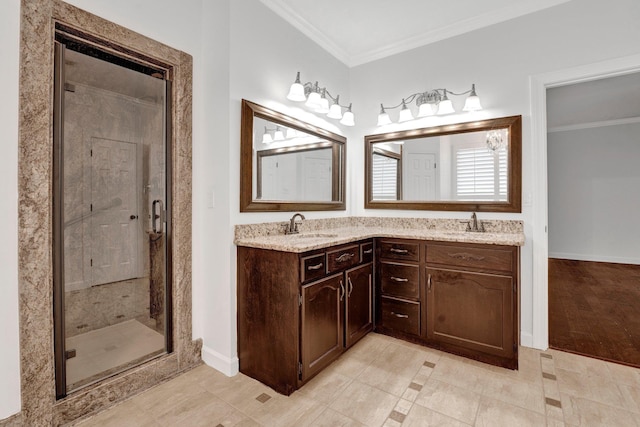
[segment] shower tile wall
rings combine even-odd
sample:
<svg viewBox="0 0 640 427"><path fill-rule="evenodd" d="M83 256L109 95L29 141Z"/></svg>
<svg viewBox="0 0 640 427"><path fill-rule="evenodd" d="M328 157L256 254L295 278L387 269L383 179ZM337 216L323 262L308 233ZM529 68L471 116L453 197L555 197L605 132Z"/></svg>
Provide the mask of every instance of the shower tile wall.
<svg viewBox="0 0 640 427"><path fill-rule="evenodd" d="M162 170L164 160L162 148L163 109L161 100L143 100L70 81L71 85L65 93L65 118L64 126L65 148L64 156L65 204L65 286L66 336L69 337L131 319L149 322L150 295L149 282L150 258L150 206L152 199L161 198L165 178L161 173L150 177L150 170ZM142 186L142 199L138 201L138 223L141 239L137 256L139 267L134 279L92 286L91 265L92 242L90 225L91 181L92 167L90 153L92 142L95 138L133 143L137 146L137 156L142 157L137 162L137 186Z"/></svg>

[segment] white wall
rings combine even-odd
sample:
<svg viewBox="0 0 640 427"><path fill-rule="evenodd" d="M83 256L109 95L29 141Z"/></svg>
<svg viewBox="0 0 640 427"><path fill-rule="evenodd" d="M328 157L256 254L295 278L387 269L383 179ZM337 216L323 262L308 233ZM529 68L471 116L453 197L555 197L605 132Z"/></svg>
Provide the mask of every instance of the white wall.
<svg viewBox="0 0 640 427"><path fill-rule="evenodd" d="M210 365L228 374L237 373L236 282L236 248L233 244L233 225L238 224L288 220L293 213L239 213L240 140L241 100L246 99L343 135L345 128L334 121L325 120L309 112L304 106L290 102L286 98L290 85L294 81L296 71L300 71L303 81L317 80L334 94L339 94L343 103L350 99L348 68L292 27L257 0L235 0L230 2L230 24L228 130L228 146L221 152L212 153L212 158L223 160L215 165L221 169L220 179L227 184L228 220L216 225L215 234L207 235L213 245L196 256L206 259L207 292L206 312L202 318L202 335L204 339L203 359ZM335 213L305 212L307 218L347 215L348 211ZM354 153L348 146L347 159L361 158L361 152ZM209 135L209 141L216 140L215 128ZM216 205L220 193L216 183ZM211 43L211 39L205 38L204 45ZM351 201L351 194L347 193L347 200Z"/></svg>
<svg viewBox="0 0 640 427"><path fill-rule="evenodd" d="M531 201L534 172L532 165L532 149L534 142L531 138L529 77L537 74L639 53L640 48L636 42L640 36L640 3L635 0L612 0L604 8L599 0L572 1L558 6L357 67L351 69L351 90L359 115L358 136L348 142L358 146L355 152L363 152L363 135L399 129L413 128L459 121L469 121L480 118L522 114L523 121L523 214L481 214L479 218L524 219L526 243L522 249L521 288L521 335L523 343L532 345L532 246L532 208ZM382 129L375 126L380 103L397 104L403 96L428 88L445 87L456 92L467 91L474 82L484 108L480 113L423 119L398 125L391 125ZM444 213L407 211L366 211L360 202L352 213L359 215L411 216L434 217ZM363 200L364 186L360 179L352 189L356 199ZM362 163L350 163L351 173L361 177L364 173ZM467 213L448 213L444 216L467 218ZM460 108L465 100L456 97L454 104Z"/></svg>
<svg viewBox="0 0 640 427"><path fill-rule="evenodd" d="M549 133L547 139L548 147L549 209L549 256L556 258L640 264L640 227L638 223L640 200L638 193L640 186L640 169L637 164L640 157L640 123Z"/></svg>
<svg viewBox="0 0 640 427"><path fill-rule="evenodd" d="M364 190L363 135L381 131L374 127L380 102L395 103L404 95L429 87L446 87L455 91L467 90L475 82L485 110L474 117L489 117L523 114L523 190L525 203L531 191L532 177L528 79L530 75L637 53L640 36L640 3L635 0L610 0L604 8L599 0L575 1L349 70L262 5L258 0L191 0L178 3L173 0L71 0L72 4L194 55L193 292L194 337L204 337L204 361L229 374L237 369L235 312L236 260L232 237L234 224L288 219L290 213L239 213L239 167L240 99L245 98L289 114L347 136L347 211L338 213L306 212L308 218L348 215L451 217L468 218L466 213L364 210ZM17 243L17 145L19 0L3 1L0 25L2 63L3 101L0 105L0 135L6 143L0 161L0 236L0 320L3 346L0 355L0 420L19 410ZM296 71L301 71L303 80L317 80L341 96L342 102L353 101L357 127L349 129L324 120L287 101L285 97ZM480 218L523 218L528 242L522 251L522 338L531 334L531 281L532 271L531 206L524 206L522 214L480 214ZM474 116L457 115L407 124L412 127L470 119Z"/></svg>
<svg viewBox="0 0 640 427"><path fill-rule="evenodd" d="M2 63L0 70L0 80L3 86L0 107L0 141L2 141L2 153L0 157L0 235L0 310L0 382L0 420L18 412L20 408L19 338L17 268L18 264L17 243L17 215L18 117L19 36L20 20L19 16L20 4L19 0L12 0L2 3L0 17L0 56Z"/></svg>

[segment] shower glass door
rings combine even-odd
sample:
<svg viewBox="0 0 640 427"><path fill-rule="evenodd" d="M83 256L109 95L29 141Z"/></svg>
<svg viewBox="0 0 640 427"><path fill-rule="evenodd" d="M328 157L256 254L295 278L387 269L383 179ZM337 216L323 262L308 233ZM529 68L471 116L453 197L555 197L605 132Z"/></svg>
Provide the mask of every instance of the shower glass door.
<svg viewBox="0 0 640 427"><path fill-rule="evenodd" d="M54 139L54 310L56 329L56 380L58 397L125 370L170 351L170 302L168 288L168 248L170 229L168 154L168 84L165 71L114 54L59 31L56 36L56 51Z"/></svg>

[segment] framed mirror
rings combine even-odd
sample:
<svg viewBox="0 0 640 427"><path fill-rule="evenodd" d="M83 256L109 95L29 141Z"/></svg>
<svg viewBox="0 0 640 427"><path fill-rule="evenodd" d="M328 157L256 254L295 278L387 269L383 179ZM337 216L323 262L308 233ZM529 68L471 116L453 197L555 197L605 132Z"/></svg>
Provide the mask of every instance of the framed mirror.
<svg viewBox="0 0 640 427"><path fill-rule="evenodd" d="M346 210L345 193L346 138L339 135L246 100L242 100L241 145L240 212L277 211L297 211Z"/></svg>
<svg viewBox="0 0 640 427"><path fill-rule="evenodd" d="M393 209L493 212L521 212L521 162L522 120L521 115L365 136L365 209Z"/></svg>

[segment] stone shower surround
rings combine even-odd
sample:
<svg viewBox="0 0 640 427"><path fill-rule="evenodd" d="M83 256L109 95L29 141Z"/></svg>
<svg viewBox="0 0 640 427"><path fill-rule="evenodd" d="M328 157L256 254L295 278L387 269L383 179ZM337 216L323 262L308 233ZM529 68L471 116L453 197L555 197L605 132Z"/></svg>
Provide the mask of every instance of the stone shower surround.
<svg viewBox="0 0 640 427"><path fill-rule="evenodd" d="M19 292L22 413L5 420L13 425L61 425L94 413L200 364L201 340L192 340L191 309L192 302L191 283L192 105L192 59L190 55L167 46L58 0L21 0L21 11L19 146ZM63 399L55 399L53 300L52 217L53 173L53 114L54 26L57 21L132 52L141 52L149 59L169 69L173 85L172 109L173 227L172 240L173 352L73 393Z"/></svg>

